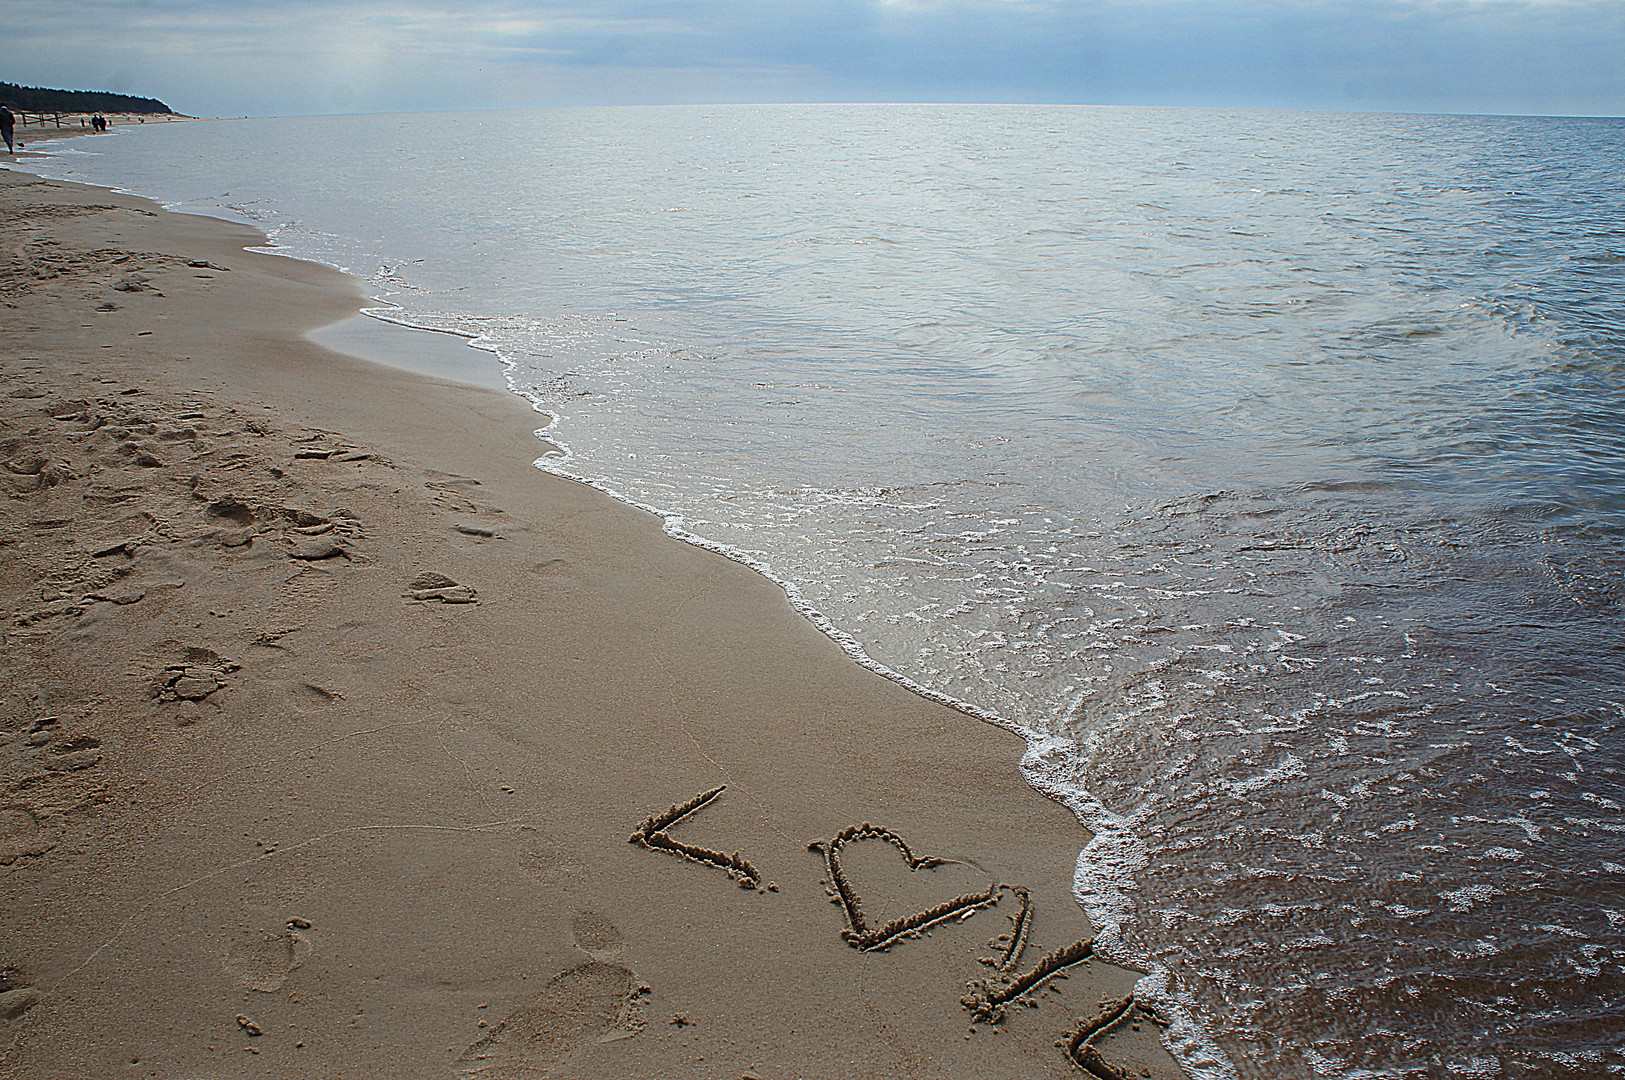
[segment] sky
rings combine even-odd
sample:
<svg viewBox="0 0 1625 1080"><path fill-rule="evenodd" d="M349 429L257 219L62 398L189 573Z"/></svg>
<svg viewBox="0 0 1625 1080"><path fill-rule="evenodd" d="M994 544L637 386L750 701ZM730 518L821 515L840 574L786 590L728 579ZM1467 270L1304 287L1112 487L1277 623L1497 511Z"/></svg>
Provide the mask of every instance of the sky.
<svg viewBox="0 0 1625 1080"><path fill-rule="evenodd" d="M856 101L1073 103L1475 113L1625 115L1625 0L462 0L0 0L0 81L61 88L110 90L160 98L179 112L204 117L626 104Z"/></svg>

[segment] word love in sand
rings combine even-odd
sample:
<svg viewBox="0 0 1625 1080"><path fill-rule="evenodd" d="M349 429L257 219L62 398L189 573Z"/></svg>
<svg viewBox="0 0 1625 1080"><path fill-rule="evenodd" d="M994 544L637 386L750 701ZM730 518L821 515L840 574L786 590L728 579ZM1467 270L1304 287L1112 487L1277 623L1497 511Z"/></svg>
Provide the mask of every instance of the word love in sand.
<svg viewBox="0 0 1625 1080"><path fill-rule="evenodd" d="M810 842L807 849L823 853L828 872L827 891L844 910L848 925L840 934L853 947L865 951L885 950L904 938L920 936L930 928L950 920L967 920L980 909L997 904L1007 890L1022 902L1010 933L994 939L1005 944L999 956L979 959L996 970L992 977L970 981L961 1003L972 1015L973 1022L1001 1023L1009 1006L1018 1002L1036 1006L1028 995L1055 977L1065 978L1064 970L1092 958L1095 940L1083 939L1049 953L1025 974L1015 974L1030 934L1033 904L1027 887L993 882L985 892L963 894L927 909L873 927L863 912L862 900L840 862L841 848L857 840L880 839L894 846L910 871L941 865L950 860L915 854L904 839L891 829L865 822L844 828L830 840ZM668 831L721 796L727 785L721 785L645 818L628 839L632 843L723 870L743 888L777 892L777 885L764 882L759 871L744 857L672 839ZM1097 1041L1141 1010L1160 1024L1160 1019L1132 996L1101 1002L1101 1012L1093 1018L1080 1018L1075 1032L1057 1043L1072 1063L1100 1080L1129 1080L1128 1075L1105 1061L1096 1046Z"/></svg>

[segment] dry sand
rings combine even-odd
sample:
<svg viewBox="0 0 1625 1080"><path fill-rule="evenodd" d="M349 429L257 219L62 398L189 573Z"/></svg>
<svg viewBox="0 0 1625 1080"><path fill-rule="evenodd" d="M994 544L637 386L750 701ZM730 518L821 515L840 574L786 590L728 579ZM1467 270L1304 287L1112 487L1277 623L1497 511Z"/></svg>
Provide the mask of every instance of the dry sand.
<svg viewBox="0 0 1625 1080"><path fill-rule="evenodd" d="M975 1024L960 1000L1020 908L1015 896L877 952L843 942L844 909L826 894L826 861L807 845L862 821L893 829L918 853L957 861L910 871L885 839L853 840L841 854L875 926L999 882L1030 889L1033 931L1015 973L1092 932L1069 892L1073 858L1087 837L1068 812L1033 792L1016 772L1021 742L861 669L790 609L778 588L735 563L665 538L655 519L534 469L536 417L518 397L419 377L324 351L299 335L356 311L357 285L330 268L245 251L257 233L107 192L0 171L0 596L5 618L0 690L0 1077L1027 1077L1085 1075L1055 1046L1136 975L1094 960L1040 985L999 1024ZM744 888L723 868L627 841L643 818L722 784L722 795L669 830L672 841L741 855L764 887ZM1100 1059L1132 1076L1179 1076L1150 1019L1136 1014L1100 1041Z"/></svg>

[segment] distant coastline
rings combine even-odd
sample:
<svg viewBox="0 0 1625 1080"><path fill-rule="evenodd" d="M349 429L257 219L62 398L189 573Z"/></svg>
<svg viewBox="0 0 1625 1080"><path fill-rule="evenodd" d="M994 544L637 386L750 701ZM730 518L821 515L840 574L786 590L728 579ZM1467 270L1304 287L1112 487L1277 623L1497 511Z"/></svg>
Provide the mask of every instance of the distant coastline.
<svg viewBox="0 0 1625 1080"><path fill-rule="evenodd" d="M177 115L168 105L156 99L101 91L65 90L23 86L0 81L0 99L16 109L32 113L123 113L135 115Z"/></svg>

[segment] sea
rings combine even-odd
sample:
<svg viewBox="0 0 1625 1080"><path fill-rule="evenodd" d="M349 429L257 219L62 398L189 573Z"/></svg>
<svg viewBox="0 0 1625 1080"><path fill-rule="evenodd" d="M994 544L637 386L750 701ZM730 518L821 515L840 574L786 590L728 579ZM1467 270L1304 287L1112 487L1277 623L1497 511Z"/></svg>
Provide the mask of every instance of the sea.
<svg viewBox="0 0 1625 1080"><path fill-rule="evenodd" d="M46 174L142 193L178 209L253 222L274 251L344 267L367 283L375 318L465 338L469 381L504 384L538 408L537 465L662 514L671 535L727 553L782 583L791 601L862 663L1027 739L1021 773L1081 819L1074 888L1108 956L1146 971L1140 994L1175 1021L1166 1039L1192 1077L1582 1078L1625 1075L1625 270L1625 120L1085 107L876 104L577 109L151 123L52 145Z"/></svg>

